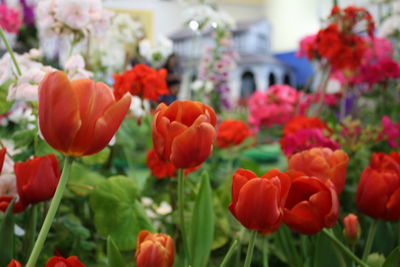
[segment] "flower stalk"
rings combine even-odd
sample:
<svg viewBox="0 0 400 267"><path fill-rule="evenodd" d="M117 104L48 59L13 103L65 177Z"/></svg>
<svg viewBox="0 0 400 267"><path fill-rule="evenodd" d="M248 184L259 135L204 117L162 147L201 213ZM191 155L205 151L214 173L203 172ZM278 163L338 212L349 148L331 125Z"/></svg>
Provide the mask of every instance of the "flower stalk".
<svg viewBox="0 0 400 267"><path fill-rule="evenodd" d="M57 211L63 195L64 190L66 186L70 173L73 158L66 155L65 159L63 169L56 191L52 200L47 214L34 246L27 263L26 267L35 267L39 256L44 244L53 221Z"/></svg>

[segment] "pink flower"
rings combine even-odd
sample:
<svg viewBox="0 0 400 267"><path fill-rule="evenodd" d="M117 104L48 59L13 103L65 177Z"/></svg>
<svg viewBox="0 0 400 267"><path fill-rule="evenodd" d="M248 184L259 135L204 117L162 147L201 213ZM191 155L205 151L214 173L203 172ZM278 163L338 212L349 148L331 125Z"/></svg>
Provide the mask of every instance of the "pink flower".
<svg viewBox="0 0 400 267"><path fill-rule="evenodd" d="M317 35L316 34L312 34L305 37L300 41L300 47L296 54L297 57L306 57L310 60L314 59L313 58L313 51L317 50L316 49L316 39Z"/></svg>
<svg viewBox="0 0 400 267"><path fill-rule="evenodd" d="M387 116L383 116L382 119L383 134L386 136L389 146L393 148L397 148L399 147L400 135L400 122L396 123L392 122L391 119Z"/></svg>
<svg viewBox="0 0 400 267"><path fill-rule="evenodd" d="M266 127L270 127L274 125L284 125L294 116L296 111L301 114L304 114L308 107L307 102L307 97L301 92L297 92L296 89L286 85L275 85L270 87L266 92L257 91L249 98L249 112L250 110L249 123L252 124L258 131L262 124Z"/></svg>
<svg viewBox="0 0 400 267"><path fill-rule="evenodd" d="M280 141L282 149L286 155L291 155L295 153L310 149L316 147L326 147L335 150L340 148L339 144L334 141L328 137L324 135L323 130L318 128L310 128L308 129L301 129L292 134L288 134L282 137Z"/></svg>
<svg viewBox="0 0 400 267"><path fill-rule="evenodd" d="M22 23L22 20L19 11L11 8L7 7L7 5L0 5L0 27L9 33L18 33Z"/></svg>

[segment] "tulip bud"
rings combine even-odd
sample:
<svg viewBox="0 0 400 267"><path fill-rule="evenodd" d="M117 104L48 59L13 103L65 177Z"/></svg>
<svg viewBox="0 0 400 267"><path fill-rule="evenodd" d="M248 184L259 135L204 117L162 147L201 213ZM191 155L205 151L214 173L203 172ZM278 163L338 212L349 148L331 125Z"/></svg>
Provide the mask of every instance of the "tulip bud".
<svg viewBox="0 0 400 267"><path fill-rule="evenodd" d="M163 234L151 233L146 230L139 232L136 247L136 252L135 259L137 267L171 267L174 262L174 246L172 238L170 236Z"/></svg>
<svg viewBox="0 0 400 267"><path fill-rule="evenodd" d="M14 260L10 260L12 261L6 266L9 267L22 267L22 265L17 261L13 259Z"/></svg>
<svg viewBox="0 0 400 267"><path fill-rule="evenodd" d="M357 216L351 213L344 217L343 222L344 225L343 234L349 242L354 243L359 239L360 235L360 227Z"/></svg>

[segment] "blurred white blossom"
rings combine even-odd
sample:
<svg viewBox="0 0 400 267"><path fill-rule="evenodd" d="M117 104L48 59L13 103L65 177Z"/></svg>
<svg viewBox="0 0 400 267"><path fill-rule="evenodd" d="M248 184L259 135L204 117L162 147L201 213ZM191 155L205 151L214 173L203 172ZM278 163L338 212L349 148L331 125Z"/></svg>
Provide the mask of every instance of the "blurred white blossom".
<svg viewBox="0 0 400 267"><path fill-rule="evenodd" d="M155 67L159 67L163 64L164 64L168 57L172 54L173 50L173 42L169 39L164 36L160 35L159 35L153 45L152 46L151 42L147 39L142 40L139 44L139 52L142 57L143 57Z"/></svg>

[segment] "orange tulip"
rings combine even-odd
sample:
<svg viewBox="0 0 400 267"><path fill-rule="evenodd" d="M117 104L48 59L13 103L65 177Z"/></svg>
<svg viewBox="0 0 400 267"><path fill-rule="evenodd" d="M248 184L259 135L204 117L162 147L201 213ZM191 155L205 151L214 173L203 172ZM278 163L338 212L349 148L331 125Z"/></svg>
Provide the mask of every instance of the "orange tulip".
<svg viewBox="0 0 400 267"><path fill-rule="evenodd" d="M71 82L64 73L60 71L56 71L46 75L39 87L39 124L41 132L46 141L54 148L64 154L71 156L82 156L94 154L103 149L109 142L121 124L129 108L131 100L130 96L126 95L117 101L109 87L102 83L96 83L89 79L79 79Z"/></svg>
<svg viewBox="0 0 400 267"><path fill-rule="evenodd" d="M293 170L300 171L309 176L314 176L325 182L329 179L334 184L337 192L339 195L341 193L345 185L347 165L348 165L349 158L346 153L341 150L337 150L333 151L329 148L313 148L295 154L289 158L288 167Z"/></svg>
<svg viewBox="0 0 400 267"><path fill-rule="evenodd" d="M215 134L216 115L212 108L199 102L191 101L175 101L169 107L162 103L157 107L153 121L152 128L152 134L154 149L162 160L171 162L177 168L191 168L199 165L206 160L212 151L212 145L214 140Z"/></svg>
<svg viewBox="0 0 400 267"><path fill-rule="evenodd" d="M136 248L135 260L138 267L171 267L174 262L174 246L173 241L171 237L165 234L150 233L148 230L144 230L139 232L137 241Z"/></svg>

